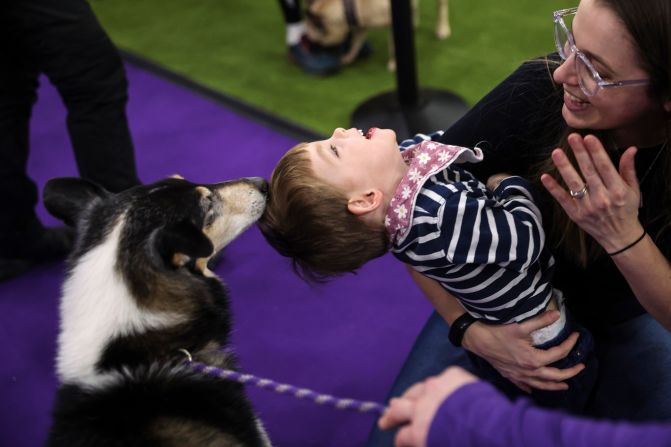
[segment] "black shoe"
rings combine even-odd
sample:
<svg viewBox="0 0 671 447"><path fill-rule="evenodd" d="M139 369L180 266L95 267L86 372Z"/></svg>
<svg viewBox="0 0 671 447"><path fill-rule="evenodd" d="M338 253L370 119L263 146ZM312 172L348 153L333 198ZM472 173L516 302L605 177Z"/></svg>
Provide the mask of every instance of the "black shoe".
<svg viewBox="0 0 671 447"><path fill-rule="evenodd" d="M305 37L299 43L289 46L289 58L298 65L307 73L317 75L327 75L335 73L340 67L340 62L338 57L330 52L324 51L320 51L312 46Z"/></svg>
<svg viewBox="0 0 671 447"><path fill-rule="evenodd" d="M28 271L36 265L63 259L69 254L72 249L74 240L74 229L66 227L42 229L29 237L21 238L19 245L22 251L13 253L0 257L0 281L16 277Z"/></svg>

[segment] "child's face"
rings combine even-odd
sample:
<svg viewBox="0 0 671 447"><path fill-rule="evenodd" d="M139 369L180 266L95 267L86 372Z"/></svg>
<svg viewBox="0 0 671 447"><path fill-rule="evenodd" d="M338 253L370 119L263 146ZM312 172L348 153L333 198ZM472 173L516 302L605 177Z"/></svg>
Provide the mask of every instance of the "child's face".
<svg viewBox="0 0 671 447"><path fill-rule="evenodd" d="M373 188L393 192L407 170L407 166L404 162L399 149L394 130L372 128L364 136L359 130L354 128L348 129L336 128L330 139L312 142L307 145L315 175L329 184L349 195L355 194L369 188Z"/></svg>

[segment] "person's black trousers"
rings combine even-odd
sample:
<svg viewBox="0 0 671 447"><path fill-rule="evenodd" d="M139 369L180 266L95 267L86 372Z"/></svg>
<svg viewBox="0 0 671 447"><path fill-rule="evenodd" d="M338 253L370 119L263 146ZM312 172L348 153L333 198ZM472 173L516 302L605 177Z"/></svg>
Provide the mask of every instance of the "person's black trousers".
<svg viewBox="0 0 671 447"><path fill-rule="evenodd" d="M20 248L21 238L28 230L39 224L34 211L38 198L38 187L28 176L26 171L29 152L29 124L32 108L37 98L38 76L43 72L59 92L67 109L67 126L80 175L116 192L140 183L137 176L132 142L125 113L128 87L124 69L118 52L97 20L86 0L6 0L0 4L0 125L0 194L5 202L0 218L0 258Z"/></svg>
<svg viewBox="0 0 671 447"><path fill-rule="evenodd" d="M280 5L283 15L286 24L292 24L301 22L303 19L303 14L301 8L301 0L279 0Z"/></svg>

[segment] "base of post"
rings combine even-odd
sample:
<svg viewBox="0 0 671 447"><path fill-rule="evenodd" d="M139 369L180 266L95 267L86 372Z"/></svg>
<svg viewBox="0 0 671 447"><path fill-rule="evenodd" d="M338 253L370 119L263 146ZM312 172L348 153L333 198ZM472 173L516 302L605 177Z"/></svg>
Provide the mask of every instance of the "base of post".
<svg viewBox="0 0 671 447"><path fill-rule="evenodd" d="M399 103L397 91L386 92L375 96L367 100L358 106L352 114L351 120L352 126L365 130L371 127L388 128L396 131L399 141L413 136L418 133L428 133L438 130L447 128L465 114L468 108L464 100L452 93L446 91L434 89L420 89L417 105L403 106Z"/></svg>

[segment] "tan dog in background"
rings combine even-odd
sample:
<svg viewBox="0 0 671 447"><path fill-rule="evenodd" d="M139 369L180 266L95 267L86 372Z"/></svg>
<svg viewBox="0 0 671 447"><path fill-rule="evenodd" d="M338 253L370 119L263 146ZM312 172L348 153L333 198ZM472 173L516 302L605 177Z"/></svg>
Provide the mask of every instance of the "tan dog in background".
<svg viewBox="0 0 671 447"><path fill-rule="evenodd" d="M348 32L351 32L351 43L346 54L341 56L341 61L343 65L351 64L356 58L366 39L368 28L385 27L391 26L391 0L312 0L308 8L307 35L311 41L324 46L331 46L341 44L346 40ZM436 28L435 33L438 39L444 40L451 35L448 13L448 0L436 0L437 8ZM388 69L393 72L396 67L394 52L393 39L390 34L389 45L389 56ZM412 0L413 6L415 27L418 23L417 5L419 0Z"/></svg>

